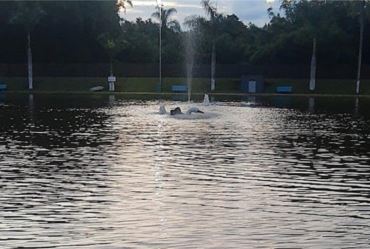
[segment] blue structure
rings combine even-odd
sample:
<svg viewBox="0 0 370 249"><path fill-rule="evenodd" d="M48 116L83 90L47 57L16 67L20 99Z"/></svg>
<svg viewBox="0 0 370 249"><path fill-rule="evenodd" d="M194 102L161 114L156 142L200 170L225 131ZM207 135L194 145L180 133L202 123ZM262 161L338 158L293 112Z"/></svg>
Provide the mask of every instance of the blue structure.
<svg viewBox="0 0 370 249"><path fill-rule="evenodd" d="M4 91L7 90L7 85L0 82L0 91Z"/></svg>
<svg viewBox="0 0 370 249"><path fill-rule="evenodd" d="M286 94L294 92L293 91L293 87L289 86L280 86L276 88L276 92L278 93L282 93Z"/></svg>
<svg viewBox="0 0 370 249"><path fill-rule="evenodd" d="M262 76L260 75L249 75L245 76L242 76L241 83L241 91L247 93L263 93L264 91L264 81Z"/></svg>
<svg viewBox="0 0 370 249"><path fill-rule="evenodd" d="M188 89L186 85L172 85L172 92L179 93L183 93L188 91Z"/></svg>

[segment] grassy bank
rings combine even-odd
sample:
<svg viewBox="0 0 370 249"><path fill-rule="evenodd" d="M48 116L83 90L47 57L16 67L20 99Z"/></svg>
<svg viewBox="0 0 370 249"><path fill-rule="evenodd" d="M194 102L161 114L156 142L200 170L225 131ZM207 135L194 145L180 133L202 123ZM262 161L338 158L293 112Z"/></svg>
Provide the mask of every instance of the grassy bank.
<svg viewBox="0 0 370 249"><path fill-rule="evenodd" d="M92 87L101 85L107 88L106 78L70 77L62 77L52 78L44 77L42 78L35 78L34 83L35 91L50 92L86 92ZM132 92L153 93L158 92L158 78L118 78L116 85L116 92ZM352 79L338 80L340 79L319 79L317 82L317 89L313 94L351 95L355 93L355 81ZM265 93L274 93L277 86L286 85L293 86L293 94L305 94L310 93L308 90L308 79L265 79ZM217 79L215 93L241 93L240 88L240 79L227 78ZM0 82L7 84L9 91L23 91L27 90L27 78L0 78ZM209 85L209 80L204 78L194 78L192 84L192 93L203 93L208 91ZM164 78L161 92L171 92L171 86L174 84L186 84L186 78ZM361 93L364 95L370 95L370 80L362 80Z"/></svg>

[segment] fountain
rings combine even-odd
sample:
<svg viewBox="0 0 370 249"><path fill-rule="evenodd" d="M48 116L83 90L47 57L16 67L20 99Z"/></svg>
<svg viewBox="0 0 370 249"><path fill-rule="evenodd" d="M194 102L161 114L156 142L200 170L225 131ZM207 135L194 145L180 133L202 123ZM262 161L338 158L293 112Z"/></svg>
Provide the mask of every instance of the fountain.
<svg viewBox="0 0 370 249"><path fill-rule="evenodd" d="M203 102L204 107L205 106L209 106L210 104L209 95L207 94L205 94Z"/></svg>
<svg viewBox="0 0 370 249"><path fill-rule="evenodd" d="M164 105L162 103L160 106L159 113L160 115L164 115L167 114L167 111Z"/></svg>
<svg viewBox="0 0 370 249"><path fill-rule="evenodd" d="M191 31L187 32L185 42L185 57L186 69L187 85L188 97L188 101L189 103L191 99L192 85L193 74L194 62L194 38L193 33L194 32Z"/></svg>

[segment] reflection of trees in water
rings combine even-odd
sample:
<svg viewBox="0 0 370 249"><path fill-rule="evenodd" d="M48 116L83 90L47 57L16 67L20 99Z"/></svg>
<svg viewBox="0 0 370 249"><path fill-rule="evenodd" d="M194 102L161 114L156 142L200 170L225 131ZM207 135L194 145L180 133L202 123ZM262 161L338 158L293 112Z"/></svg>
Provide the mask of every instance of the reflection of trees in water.
<svg viewBox="0 0 370 249"><path fill-rule="evenodd" d="M35 145L46 148L64 147L96 146L101 144L101 136L110 135L106 128L106 122L109 116L102 111L96 109L84 108L84 106L88 106L85 101L83 104L77 104L75 97L67 100L61 99L48 98L39 100L38 96L28 95L28 106L14 105L1 111L2 121L0 127L1 132L3 136L15 141L22 141L22 145ZM95 100L95 106L104 107L107 103ZM108 141L103 139L104 143ZM84 98L79 101L84 101Z"/></svg>
<svg viewBox="0 0 370 249"><path fill-rule="evenodd" d="M10 105L1 109L0 114L1 121L0 128L0 168L2 196L1 204L9 203L15 215L25 215L17 212L27 211L26 220L37 216L40 222L47 220L51 223L55 222L66 223L77 221L85 214L93 213L100 208L102 209L111 202L105 196L109 195L110 182L109 173L112 162L105 156L112 148L117 138L117 132L110 127L109 122L110 116L104 110L73 108L75 102L62 103L52 99L48 103L45 99L39 102L37 96L27 105ZM99 102L100 107L104 107L106 102ZM102 217L101 212L97 218ZM44 214L39 210L45 210Z"/></svg>
<svg viewBox="0 0 370 249"><path fill-rule="evenodd" d="M309 111L307 112L322 114L329 113L333 114L348 113L353 113L358 116L369 118L370 111L368 113L366 107L370 105L370 100L366 98L352 97L301 97L285 95L285 96L262 97L258 97L257 100L261 105L274 107L275 108L285 108L297 110L304 112Z"/></svg>
<svg viewBox="0 0 370 249"><path fill-rule="evenodd" d="M274 172L287 180L286 184L279 186L281 188L305 189L306 197L310 197L306 201L312 201L310 198L316 199L321 197L315 195L319 192L325 195L332 192L338 202L345 200L340 198L340 193L346 193L356 199L356 197L366 197L361 201L370 202L367 188L370 177L370 161L369 154L370 143L369 136L370 132L369 125L369 120L359 119L355 119L351 115L343 114L325 114L315 115L303 114L301 115L293 115L285 120L280 129L280 136L277 143L273 148L276 155L273 161L277 162L273 168ZM297 193L296 200L305 201L297 197L302 197ZM362 184L367 184L363 186L358 186Z"/></svg>
<svg viewBox="0 0 370 249"><path fill-rule="evenodd" d="M315 111L315 98L313 97L309 97L308 102L308 110L310 113L314 113Z"/></svg>
<svg viewBox="0 0 370 249"><path fill-rule="evenodd" d="M0 106L3 106L5 103L5 94L4 94L0 92Z"/></svg>
<svg viewBox="0 0 370 249"><path fill-rule="evenodd" d="M108 117L104 114L88 110L56 110L50 109L48 110L32 112L28 117L27 114L22 114L23 110L19 110L19 114L13 112L12 117L8 119L3 119L1 127L2 135L11 140L22 141L22 145L35 145L46 148L61 147L95 146L101 143L100 140L101 136L104 135L105 122Z"/></svg>

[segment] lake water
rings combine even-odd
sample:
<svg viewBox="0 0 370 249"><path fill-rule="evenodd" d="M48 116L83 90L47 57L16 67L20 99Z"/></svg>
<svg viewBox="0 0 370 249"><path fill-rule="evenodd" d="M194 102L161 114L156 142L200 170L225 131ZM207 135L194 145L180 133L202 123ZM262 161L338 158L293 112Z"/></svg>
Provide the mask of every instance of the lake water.
<svg viewBox="0 0 370 249"><path fill-rule="evenodd" d="M202 108L207 114L206 118L190 120L158 115L158 102L153 99L139 100L114 96L44 95L0 95L0 248L241 248L370 248L370 100L346 98L299 98L285 97L253 98L239 97L235 98L217 97L214 105ZM190 105L170 99L165 102L167 108L179 106L185 109Z"/></svg>

